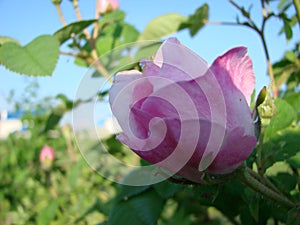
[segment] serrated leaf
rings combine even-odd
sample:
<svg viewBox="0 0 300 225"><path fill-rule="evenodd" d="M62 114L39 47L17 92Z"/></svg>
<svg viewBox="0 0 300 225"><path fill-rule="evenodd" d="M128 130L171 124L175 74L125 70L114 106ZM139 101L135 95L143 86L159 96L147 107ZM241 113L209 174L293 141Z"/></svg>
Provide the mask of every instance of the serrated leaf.
<svg viewBox="0 0 300 225"><path fill-rule="evenodd" d="M178 31L180 24L186 21L186 17L180 14L174 13L170 13L172 14L167 14L157 17L151 21L150 22L143 31L140 35L138 39L139 41L144 40L158 40L166 36L174 33Z"/></svg>
<svg viewBox="0 0 300 225"><path fill-rule="evenodd" d="M43 35L38 37L25 46L23 47L11 42L7 42L2 45L0 49L0 64L4 65L8 69L14 72L27 75L40 76L51 75L55 67L59 54L59 44L56 38L50 35Z"/></svg>
<svg viewBox="0 0 300 225"><path fill-rule="evenodd" d="M79 34L84 29L93 23L97 21L98 20L83 20L81 21L80 21L69 24L55 32L54 35L58 40L60 43L61 44L62 44L68 40L71 36L73 34Z"/></svg>
<svg viewBox="0 0 300 225"><path fill-rule="evenodd" d="M205 25L205 21L207 21L209 16L209 8L208 4L203 4L202 6L197 9L195 13L189 16L187 21L185 21L181 24L179 29L181 30L187 28L189 29L190 33L191 37L192 36L196 35L199 30Z"/></svg>
<svg viewBox="0 0 300 225"><path fill-rule="evenodd" d="M152 225L157 224L157 221L160 215L164 205L164 200L152 189L148 190L148 191L124 201L118 202L114 205L109 216L108 221L108 225L128 225L126 224L135 225Z"/></svg>
<svg viewBox="0 0 300 225"><path fill-rule="evenodd" d="M268 140L268 141L263 144L262 158L263 158L265 168L266 168L274 164L275 162L284 161L297 154L300 150L299 143L300 129L299 125L294 127L290 127L279 132L274 133Z"/></svg>
<svg viewBox="0 0 300 225"><path fill-rule="evenodd" d="M269 138L270 136L275 135L277 131L281 130L289 126L296 118L296 113L292 106L288 104L285 100L281 99L276 99L275 102L276 108L276 112L275 116L271 119L271 121L269 125L266 129L265 134L265 139Z"/></svg>
<svg viewBox="0 0 300 225"><path fill-rule="evenodd" d="M0 36L0 48L2 44L3 46L3 44L8 42L12 42L16 44L20 45L20 44L17 40L10 37L4 36Z"/></svg>
<svg viewBox="0 0 300 225"><path fill-rule="evenodd" d="M167 199L175 195L175 193L182 189L182 185L175 184L168 181L164 181L159 183L153 185L153 186L156 191L162 198Z"/></svg>

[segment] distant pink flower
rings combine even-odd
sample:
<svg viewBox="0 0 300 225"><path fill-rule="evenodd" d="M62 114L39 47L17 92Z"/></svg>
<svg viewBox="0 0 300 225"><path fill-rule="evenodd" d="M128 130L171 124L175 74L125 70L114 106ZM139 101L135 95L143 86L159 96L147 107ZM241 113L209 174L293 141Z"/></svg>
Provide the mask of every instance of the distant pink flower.
<svg viewBox="0 0 300 225"><path fill-rule="evenodd" d="M99 2L98 6L100 7L98 9L100 14L108 13L114 11L116 11L119 7L119 5L118 0L98 0Z"/></svg>
<svg viewBox="0 0 300 225"><path fill-rule="evenodd" d="M254 127L249 106L251 94L254 88L255 80L251 60L248 55L246 47L236 47L217 58L210 67L205 61L174 38L170 38L162 44L153 61L142 61L143 72L134 70L122 72L117 74L113 85L110 91L110 102L113 113L116 117L123 131L117 139L128 146L142 158L149 162L198 183L204 170L213 174L225 174L234 171L250 155L256 144L256 138L254 134Z"/></svg>
<svg viewBox="0 0 300 225"><path fill-rule="evenodd" d="M55 158L54 149L46 145L41 149L39 159L40 157L40 163L41 163L43 168L45 169L49 169L52 165L53 162Z"/></svg>

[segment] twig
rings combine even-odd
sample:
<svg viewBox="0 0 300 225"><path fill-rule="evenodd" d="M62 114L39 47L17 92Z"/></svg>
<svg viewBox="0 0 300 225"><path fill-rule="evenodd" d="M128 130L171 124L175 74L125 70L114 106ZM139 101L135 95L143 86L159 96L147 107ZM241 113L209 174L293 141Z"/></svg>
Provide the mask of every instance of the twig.
<svg viewBox="0 0 300 225"><path fill-rule="evenodd" d="M265 38L264 31L265 25L268 19L275 15L271 14L267 14L267 10L265 8L263 1L261 1L261 5L263 14L263 19L261 28L259 29L256 25L254 21L251 17L249 13L242 8L236 3L232 0L228 0L231 4L241 12L244 17L248 20L249 24L245 23L241 23L241 24L250 28L257 32L262 42L266 58L270 79L273 95L274 99L278 97L278 89L275 83L274 73L268 49Z"/></svg>
<svg viewBox="0 0 300 225"><path fill-rule="evenodd" d="M79 0L72 0L72 2L76 16L79 22L80 20L81 22L82 18L81 13L79 8L78 1ZM87 39L90 39L90 35L87 29L85 28L83 31L83 32Z"/></svg>
<svg viewBox="0 0 300 225"><path fill-rule="evenodd" d="M66 26L67 24L66 20L64 18L63 14L61 10L60 4L56 3L54 4L55 6L55 8L59 17L60 20L63 26Z"/></svg>
<svg viewBox="0 0 300 225"><path fill-rule="evenodd" d="M300 1L298 0L293 0L294 5L296 12L298 23L299 25L299 29L300 27Z"/></svg>

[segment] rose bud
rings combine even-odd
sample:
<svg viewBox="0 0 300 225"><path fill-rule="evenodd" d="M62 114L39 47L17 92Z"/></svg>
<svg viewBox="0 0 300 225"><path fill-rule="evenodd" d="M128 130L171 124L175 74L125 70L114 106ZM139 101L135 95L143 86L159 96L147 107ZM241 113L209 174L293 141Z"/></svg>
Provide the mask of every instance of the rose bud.
<svg viewBox="0 0 300 225"><path fill-rule="evenodd" d="M122 129L122 133L117 136L118 140L126 145L142 158L147 161L193 182L200 182L204 171L213 174L225 174L233 172L252 152L256 144L256 138L254 134L254 126L249 105L251 96L255 83L255 79L252 66L252 62L248 55L246 47L237 47L230 50L215 60L210 66L201 58L174 38L170 38L163 43L156 54L153 61L142 60L142 72L135 70L121 72L117 74L110 91L110 100L111 108Z"/></svg>
<svg viewBox="0 0 300 225"><path fill-rule="evenodd" d="M119 5L118 0L99 0L98 5L99 9L98 7L98 12L101 14L110 13L108 12L116 11L119 7Z"/></svg>
<svg viewBox="0 0 300 225"><path fill-rule="evenodd" d="M55 158L54 149L46 145L45 145L41 150L39 158L40 160L41 165L44 170L49 170L52 166L53 162Z"/></svg>

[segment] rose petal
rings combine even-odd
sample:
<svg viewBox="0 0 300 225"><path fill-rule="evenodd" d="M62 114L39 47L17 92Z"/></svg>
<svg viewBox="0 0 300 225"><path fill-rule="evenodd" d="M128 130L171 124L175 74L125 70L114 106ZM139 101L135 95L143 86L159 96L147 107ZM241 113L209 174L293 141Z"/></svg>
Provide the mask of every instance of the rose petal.
<svg viewBox="0 0 300 225"><path fill-rule="evenodd" d="M226 126L228 130L232 130L238 127L244 127L246 135L254 135L254 127L252 121L251 112L249 108L249 105L245 97L245 94L238 88L234 82L234 80L237 84L239 80L241 83L239 76L246 79L244 82L251 82L248 88L246 91L250 93L250 89L253 90L254 83L254 79L252 79L253 72L251 68L248 67L252 65L250 58L246 54L246 48L242 47L238 47L231 50L216 59L211 67L212 72L218 81L223 93L223 99L225 100L227 119L226 118L227 123ZM250 98L251 93L248 97Z"/></svg>
<svg viewBox="0 0 300 225"><path fill-rule="evenodd" d="M224 140L222 148L213 162L207 171L216 174L222 174L229 173L235 170L242 162L248 158L254 148L256 144L256 140L255 136L245 135L243 128L239 127L232 131L228 132L226 136L227 136Z"/></svg>
<svg viewBox="0 0 300 225"><path fill-rule="evenodd" d="M223 55L217 58L214 62L212 66L214 69L214 71L219 71L216 74L217 77L223 76L227 76L229 75L234 85L242 92L245 97L247 101L248 105L250 105L251 95L254 89L255 83L255 78L253 70L252 62L250 58L247 53L247 49L244 47L237 47L230 50ZM226 85L224 82L221 86Z"/></svg>
<svg viewBox="0 0 300 225"><path fill-rule="evenodd" d="M135 102L151 94L152 89L151 84L146 79L142 77L142 73L138 71L133 70L131 71L127 71L119 73L116 76L113 85L110 90L109 95L109 99L112 111L115 117L117 118L120 125L125 133L128 126L129 113L131 105Z"/></svg>
<svg viewBox="0 0 300 225"><path fill-rule="evenodd" d="M156 55L154 59L154 63L158 66L163 68L159 75L173 80L175 81L190 80L203 75L206 73L209 67L208 63L195 53L182 44L175 38L169 38L164 42L158 50Z"/></svg>

